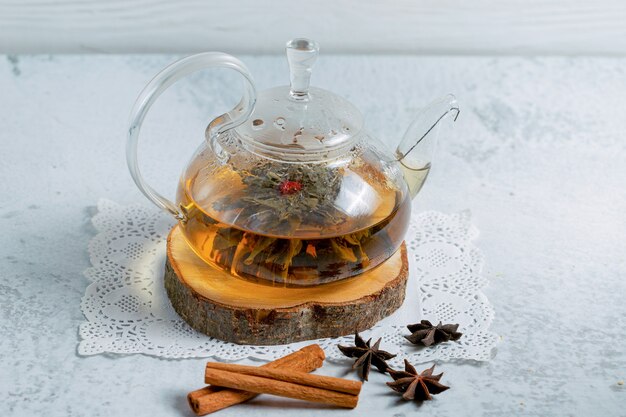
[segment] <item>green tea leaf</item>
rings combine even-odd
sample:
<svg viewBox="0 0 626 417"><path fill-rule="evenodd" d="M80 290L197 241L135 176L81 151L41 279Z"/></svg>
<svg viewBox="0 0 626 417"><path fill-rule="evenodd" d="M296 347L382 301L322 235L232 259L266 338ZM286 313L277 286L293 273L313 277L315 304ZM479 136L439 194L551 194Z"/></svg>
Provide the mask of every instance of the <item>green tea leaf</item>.
<svg viewBox="0 0 626 417"><path fill-rule="evenodd" d="M232 228L228 227L223 227L218 229L212 246L214 250L221 251L238 245L241 240L243 236L243 232L237 229Z"/></svg>
<svg viewBox="0 0 626 417"><path fill-rule="evenodd" d="M301 225L322 227L331 224L335 224L346 220L346 215L333 204L339 192L343 173L342 168L335 168L322 164L286 164L274 161L267 161L257 165L250 169L237 172L246 189L236 195L224 196L213 203L213 209L220 211L224 211L243 208L242 215L244 211L250 216L262 211L270 211L264 215L263 221L272 231L274 225L278 233L289 235L293 235ZM302 185L302 189L297 192L284 195L279 191L280 184L285 181L294 181ZM288 219L288 223L283 222Z"/></svg>
<svg viewBox="0 0 626 417"><path fill-rule="evenodd" d="M357 258L353 250L341 244L338 239L331 239L331 243L333 250L337 252L341 257L343 259L349 262L357 262Z"/></svg>
<svg viewBox="0 0 626 417"><path fill-rule="evenodd" d="M244 264L251 265L256 257L263 251L276 241L276 238L262 236L262 237L252 244L252 250L248 256L244 261Z"/></svg>

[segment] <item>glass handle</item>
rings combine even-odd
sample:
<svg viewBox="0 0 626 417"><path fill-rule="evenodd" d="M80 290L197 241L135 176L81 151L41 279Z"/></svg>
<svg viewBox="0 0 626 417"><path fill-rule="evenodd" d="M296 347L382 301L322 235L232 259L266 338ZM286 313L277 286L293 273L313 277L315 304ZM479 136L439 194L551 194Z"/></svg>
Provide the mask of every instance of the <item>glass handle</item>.
<svg viewBox="0 0 626 417"><path fill-rule="evenodd" d="M228 68L239 72L243 77L244 86L242 99L232 111L216 118L207 131L207 138L212 149L218 156L225 154L217 140L219 134L242 124L248 119L253 111L256 100L256 89L250 72L240 60L228 54L217 52L208 52L186 57L168 66L155 76L142 91L138 97L132 109L129 123L127 145L126 150L128 167L135 183L142 193L155 205L171 214L178 220L184 219L184 215L174 203L160 194L145 182L139 170L137 155L138 138L142 124L147 113L160 94L177 81L185 76L203 69L212 68Z"/></svg>

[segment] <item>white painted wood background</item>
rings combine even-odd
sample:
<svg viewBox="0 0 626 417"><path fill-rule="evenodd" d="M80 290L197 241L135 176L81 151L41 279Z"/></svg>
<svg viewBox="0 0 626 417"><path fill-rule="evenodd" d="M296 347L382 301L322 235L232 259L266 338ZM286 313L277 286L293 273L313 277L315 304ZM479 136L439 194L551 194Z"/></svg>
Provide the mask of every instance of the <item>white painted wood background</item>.
<svg viewBox="0 0 626 417"><path fill-rule="evenodd" d="M86 53L168 52L181 53L210 50L221 50L236 53L281 53L286 40L303 35L318 40L326 53L525 54L571 54L604 55L626 54L626 0L397 0L393 1L349 0L298 1L228 0L0 0L0 53Z"/></svg>

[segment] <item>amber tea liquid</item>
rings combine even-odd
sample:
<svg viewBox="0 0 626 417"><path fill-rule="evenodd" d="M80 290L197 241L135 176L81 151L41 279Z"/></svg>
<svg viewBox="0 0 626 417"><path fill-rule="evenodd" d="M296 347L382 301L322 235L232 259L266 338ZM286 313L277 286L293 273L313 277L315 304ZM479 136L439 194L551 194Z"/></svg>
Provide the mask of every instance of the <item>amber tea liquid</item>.
<svg viewBox="0 0 626 417"><path fill-rule="evenodd" d="M415 169L416 168L411 168L404 164L403 161L400 161L400 165L402 170L410 192L412 197L413 196L417 195L421 189L427 178L430 170L430 163L426 164L424 167Z"/></svg>
<svg viewBox="0 0 626 417"><path fill-rule="evenodd" d="M321 227L300 227L297 232L288 236L244 228L219 219L233 218L233 214L227 215L218 211L205 211L211 204L204 201L200 204L191 197L189 190L193 184L181 184L179 199L186 212L187 221L182 225L183 233L195 252L207 262L236 276L261 283L283 286L307 286L323 284L355 276L375 267L391 256L401 246L410 216L410 198L407 193L385 188L371 181L381 203L373 215ZM221 189L212 190L208 199L216 199L223 193L232 193L243 185L226 172L221 180L213 182L221 185Z"/></svg>

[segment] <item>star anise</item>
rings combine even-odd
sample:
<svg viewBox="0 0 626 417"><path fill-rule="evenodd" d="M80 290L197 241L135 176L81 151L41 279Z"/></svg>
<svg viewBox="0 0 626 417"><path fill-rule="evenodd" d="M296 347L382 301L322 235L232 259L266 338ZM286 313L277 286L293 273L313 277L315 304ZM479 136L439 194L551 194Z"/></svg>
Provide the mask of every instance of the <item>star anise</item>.
<svg viewBox="0 0 626 417"><path fill-rule="evenodd" d="M421 374L417 372L415 368L405 359L405 371L397 371L390 368L388 372L395 382L387 382L387 385L395 391L403 394L402 397L406 400L424 401L432 399L431 395L438 394L450 388L439 382L443 374L433 375L435 365L428 369L424 370Z"/></svg>
<svg viewBox="0 0 626 417"><path fill-rule="evenodd" d="M386 362L388 360L395 357L396 355L379 349L381 338L378 339L372 347L371 344L371 337L366 343L357 332L355 335L355 346L351 347L338 345L339 349L346 357L357 358L352 367L354 369L359 369L359 375L367 382L370 369L372 364L376 366L383 373L390 369Z"/></svg>
<svg viewBox="0 0 626 417"><path fill-rule="evenodd" d="M409 325L407 327L412 334L409 336L405 336L405 338L414 344L429 346L437 344L442 342L446 342L451 340L456 341L463 335L457 331L459 324L447 324L443 325L440 321L436 326L432 325L430 321L422 319L420 323Z"/></svg>

